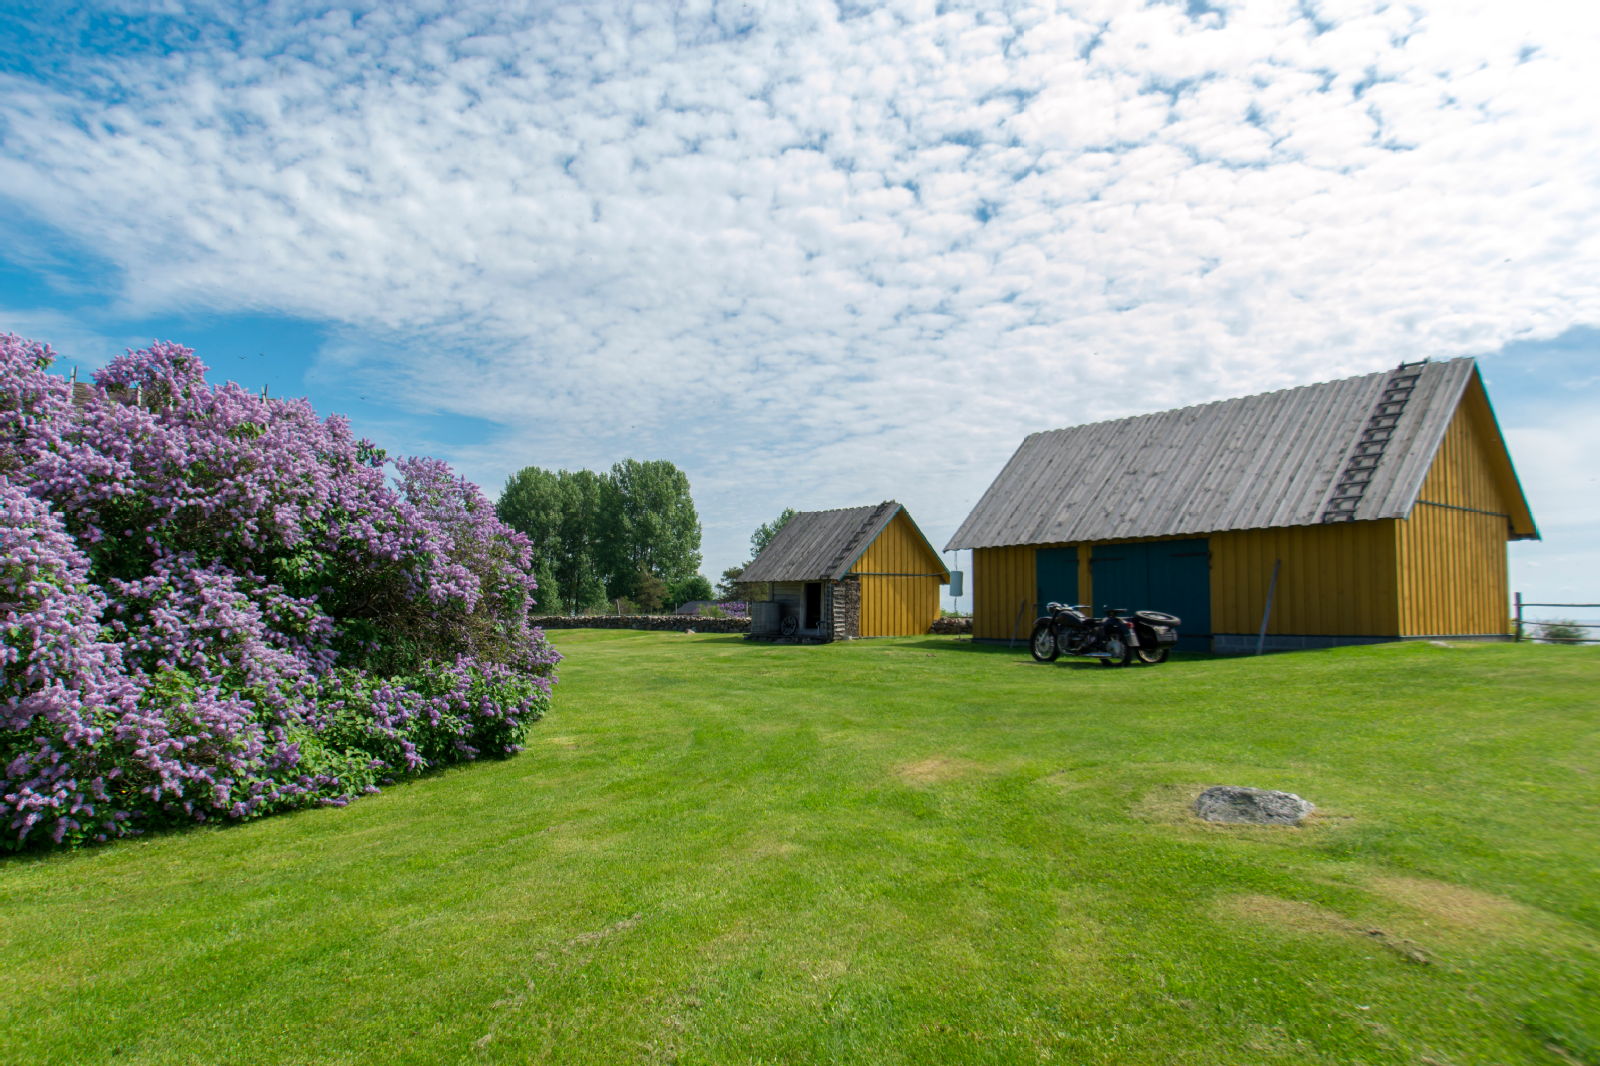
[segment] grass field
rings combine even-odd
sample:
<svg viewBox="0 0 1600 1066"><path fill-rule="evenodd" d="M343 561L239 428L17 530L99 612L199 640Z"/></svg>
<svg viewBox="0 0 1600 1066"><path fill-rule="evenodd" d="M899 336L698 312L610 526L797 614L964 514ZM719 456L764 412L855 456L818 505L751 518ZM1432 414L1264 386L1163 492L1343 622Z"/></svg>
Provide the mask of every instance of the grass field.
<svg viewBox="0 0 1600 1066"><path fill-rule="evenodd" d="M582 631L556 634L567 656L555 706L518 758L440 773L349 806L51 856L0 861L3 1063L791 1063L1600 1064L1600 651L1574 647L1397 645L1237 659L1179 658L1161 667L1106 670L1085 659L1041 667L1017 652L936 637L812 647L753 646L733 637ZM1304 830L1207 826L1186 813L1194 794L1215 782L1290 789L1320 806Z"/></svg>

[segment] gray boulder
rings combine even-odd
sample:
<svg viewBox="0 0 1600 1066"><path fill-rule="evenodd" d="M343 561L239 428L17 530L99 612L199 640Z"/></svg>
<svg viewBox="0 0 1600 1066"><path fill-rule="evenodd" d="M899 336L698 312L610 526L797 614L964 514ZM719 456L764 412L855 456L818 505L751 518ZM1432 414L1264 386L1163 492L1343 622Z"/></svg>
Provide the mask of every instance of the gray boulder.
<svg viewBox="0 0 1600 1066"><path fill-rule="evenodd" d="M1281 825L1297 825L1314 809L1314 805L1295 794L1278 791L1236 786L1213 786L1200 794L1195 803L1195 812L1202 819L1214 822L1242 824Z"/></svg>

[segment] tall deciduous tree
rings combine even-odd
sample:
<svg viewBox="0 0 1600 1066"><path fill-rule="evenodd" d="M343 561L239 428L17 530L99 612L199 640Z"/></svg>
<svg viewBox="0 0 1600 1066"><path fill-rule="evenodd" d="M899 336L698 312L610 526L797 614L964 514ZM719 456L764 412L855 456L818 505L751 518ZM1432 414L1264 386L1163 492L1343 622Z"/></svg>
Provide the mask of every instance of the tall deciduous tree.
<svg viewBox="0 0 1600 1066"><path fill-rule="evenodd" d="M556 607L560 599L555 564L560 549L561 527L560 491L557 473L530 465L509 478L495 507L499 519L528 537L531 545L535 577L539 587L535 594L538 603L548 610Z"/></svg>
<svg viewBox="0 0 1600 1066"><path fill-rule="evenodd" d="M591 471L553 471L528 466L509 479L496 508L502 521L527 535L533 543L537 578L540 584L539 601L545 608L575 613L605 603L606 579L599 560L602 518L607 490L604 476Z"/></svg>
<svg viewBox="0 0 1600 1066"><path fill-rule="evenodd" d="M510 478L496 508L504 522L525 533L533 542L544 606L575 612L621 598L658 603L668 597L668 590L696 575L700 561L700 525L685 474L670 462L627 460L615 464L609 473L526 468Z"/></svg>
<svg viewBox="0 0 1600 1066"><path fill-rule="evenodd" d="M602 518L603 540L602 558L608 574L608 596L634 598L639 589L638 575L645 571L669 585L696 573L701 562L700 546L701 528L686 475L670 461L627 459L612 466Z"/></svg>

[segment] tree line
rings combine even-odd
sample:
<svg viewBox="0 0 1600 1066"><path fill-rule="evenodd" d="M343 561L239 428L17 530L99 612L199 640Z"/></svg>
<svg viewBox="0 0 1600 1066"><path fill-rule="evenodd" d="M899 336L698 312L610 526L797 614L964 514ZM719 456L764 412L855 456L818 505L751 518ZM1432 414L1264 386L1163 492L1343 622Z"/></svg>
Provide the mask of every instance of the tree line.
<svg viewBox="0 0 1600 1066"><path fill-rule="evenodd" d="M614 464L609 472L550 470L530 465L510 477L495 508L501 521L527 535L532 543L542 608L575 614L624 600L637 609L653 611L712 596L711 584L699 574L701 527L686 475L670 461L629 459Z"/></svg>

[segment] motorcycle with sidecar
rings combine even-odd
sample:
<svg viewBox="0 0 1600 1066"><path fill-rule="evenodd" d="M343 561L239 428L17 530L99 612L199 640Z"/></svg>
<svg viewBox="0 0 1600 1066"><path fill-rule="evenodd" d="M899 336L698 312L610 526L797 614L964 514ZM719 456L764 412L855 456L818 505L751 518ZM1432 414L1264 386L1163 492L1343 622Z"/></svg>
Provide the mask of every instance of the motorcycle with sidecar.
<svg viewBox="0 0 1600 1066"><path fill-rule="evenodd" d="M1177 627L1182 623L1178 617L1164 612L1141 609L1130 614L1124 608L1106 608L1104 616L1096 617L1089 614L1090 605L1071 605L1052 602L1046 605L1047 614L1036 619L1030 639L1030 652L1037 662L1052 662L1062 654L1096 658L1102 666L1122 666L1134 661L1152 665L1165 662L1178 638Z"/></svg>

